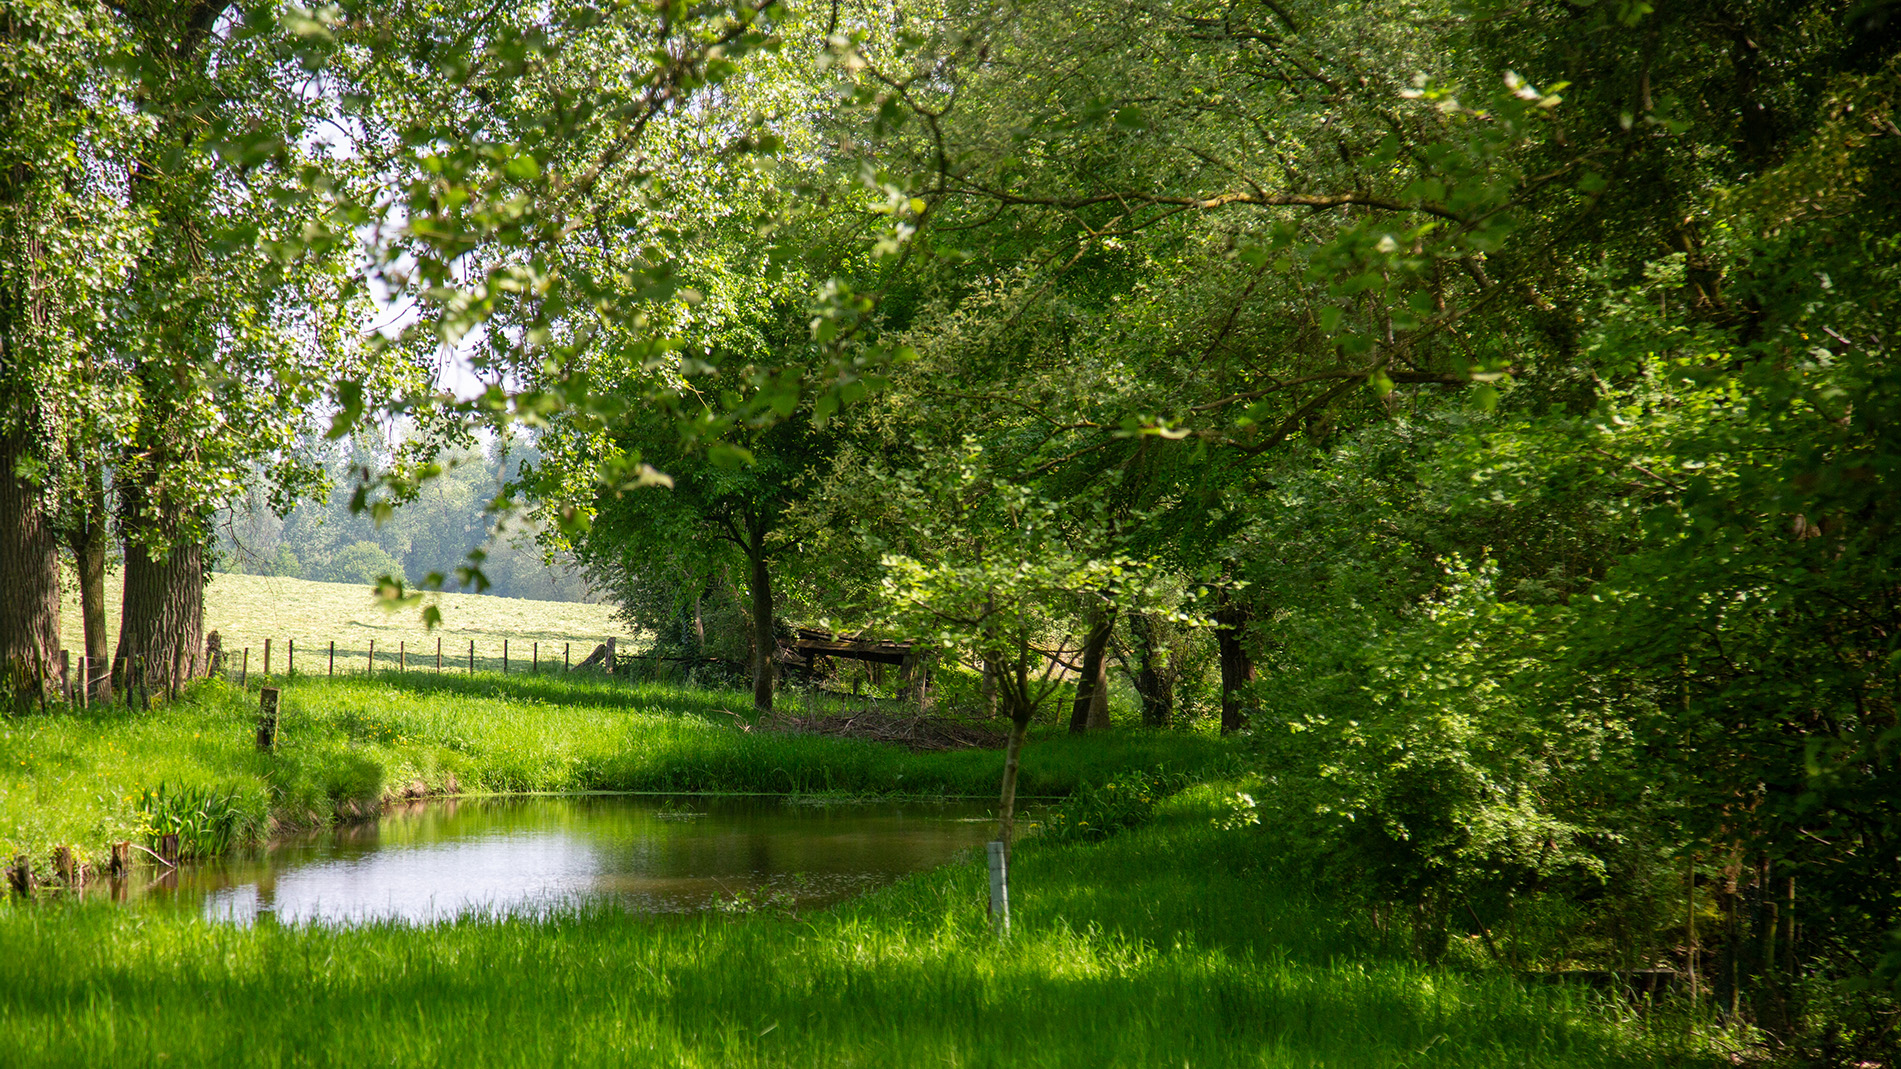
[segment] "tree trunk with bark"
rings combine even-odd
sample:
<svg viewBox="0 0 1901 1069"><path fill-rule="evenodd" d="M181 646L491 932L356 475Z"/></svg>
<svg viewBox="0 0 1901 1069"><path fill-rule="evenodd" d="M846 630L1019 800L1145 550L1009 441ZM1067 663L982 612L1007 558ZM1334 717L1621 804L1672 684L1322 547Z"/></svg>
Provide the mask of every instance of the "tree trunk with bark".
<svg viewBox="0 0 1901 1069"><path fill-rule="evenodd" d="M1028 718L1018 718L1013 715L1006 751L1006 761L1003 775L999 811L999 840L1003 843L1006 860L1010 853L1014 835L1015 800L1021 754L1029 722Z"/></svg>
<svg viewBox="0 0 1901 1069"><path fill-rule="evenodd" d="M773 597L769 564L762 545L756 544L749 548L751 568L751 606L753 641L753 691L755 708L769 712L772 707L775 679L777 642L773 626Z"/></svg>
<svg viewBox="0 0 1901 1069"><path fill-rule="evenodd" d="M999 810L999 841L1003 842L1006 861L1010 853L1014 838L1015 803L1021 752L1036 708L1031 698L1028 646L1020 646L1013 663L1006 663L997 651L986 651L986 659L998 664L998 682L1003 705L1011 720L1011 727L1007 743Z"/></svg>
<svg viewBox="0 0 1901 1069"><path fill-rule="evenodd" d="M111 695L110 673L101 668L109 663L111 639L108 633L105 577L108 543L108 527L103 476L100 463L87 464L83 482L83 500L73 511L66 531L68 547L74 555L81 603L87 673L92 679L80 681L80 685L91 686L90 700L108 701Z"/></svg>
<svg viewBox="0 0 1901 1069"><path fill-rule="evenodd" d="M149 512L142 507L148 496L136 487L122 487L125 535L121 626L113 673L123 686L133 657L141 658L143 682L171 689L197 674L203 643L203 598L205 570L203 535L176 510L160 502Z"/></svg>
<svg viewBox="0 0 1901 1069"><path fill-rule="evenodd" d="M16 463L28 454L30 439L25 428L17 424L0 433L0 676L5 678L10 699L18 705L48 696L58 677L57 659L60 641L60 599L58 539L46 512L40 487L16 474Z"/></svg>
<svg viewBox="0 0 1901 1069"><path fill-rule="evenodd" d="M1246 725L1244 687L1255 679L1255 668L1243 645L1243 634L1250 615L1244 607L1235 604L1224 590L1214 617L1217 625L1216 632L1222 681L1221 707L1222 711L1221 733L1225 735L1239 730Z"/></svg>
<svg viewBox="0 0 1901 1069"><path fill-rule="evenodd" d="M1113 609L1101 608L1091 614L1084 641L1081 674L1078 680L1069 727L1070 733L1083 733L1092 729L1102 729L1108 726L1106 705L1107 661L1106 654L1113 631L1115 613Z"/></svg>
<svg viewBox="0 0 1901 1069"><path fill-rule="evenodd" d="M1144 725L1155 728L1167 728L1172 717L1174 701L1174 674L1167 662L1167 651L1159 625L1150 613L1135 613L1130 618L1130 630L1136 647L1137 663L1135 685L1141 704Z"/></svg>
<svg viewBox="0 0 1901 1069"><path fill-rule="evenodd" d="M61 603L58 546L46 485L21 475L21 462L35 460L36 433L49 421L35 368L40 364L53 317L40 267L46 255L33 202L37 174L27 158L0 169L0 683L8 698L16 703L45 698L57 677ZM22 113L28 88L15 78L0 86L0 136L21 134L13 119ZM26 31L11 16L0 21L0 48L16 49Z"/></svg>

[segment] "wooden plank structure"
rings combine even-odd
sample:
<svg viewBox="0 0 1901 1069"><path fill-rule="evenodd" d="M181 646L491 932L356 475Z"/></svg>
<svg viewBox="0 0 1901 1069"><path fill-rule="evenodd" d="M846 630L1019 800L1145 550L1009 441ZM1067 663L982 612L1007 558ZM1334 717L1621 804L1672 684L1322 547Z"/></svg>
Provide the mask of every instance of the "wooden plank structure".
<svg viewBox="0 0 1901 1069"><path fill-rule="evenodd" d="M877 681L884 665L899 667L899 695L918 704L920 712L927 712L931 706L930 675L929 668L936 651L909 643L830 633L807 628L798 628L792 642L780 644L779 659L787 673L812 678L827 657L865 661L872 665L872 679Z"/></svg>
<svg viewBox="0 0 1901 1069"><path fill-rule="evenodd" d="M908 668L914 664L917 655L912 644L837 634L799 627L793 642L781 645L781 659L788 667L795 666L809 669L816 666L822 657L835 657Z"/></svg>

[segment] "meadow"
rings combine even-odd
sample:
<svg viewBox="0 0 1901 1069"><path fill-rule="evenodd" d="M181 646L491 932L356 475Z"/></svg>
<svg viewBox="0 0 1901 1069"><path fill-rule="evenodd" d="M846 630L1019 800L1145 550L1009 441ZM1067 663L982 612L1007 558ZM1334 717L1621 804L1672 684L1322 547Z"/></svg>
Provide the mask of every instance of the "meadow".
<svg viewBox="0 0 1901 1069"><path fill-rule="evenodd" d="M183 792L232 817L234 840L371 813L388 796L411 794L589 791L736 792L995 797L1003 755L986 749L917 754L899 747L754 729L746 693L631 682L595 674L451 674L382 672L375 676L282 678L278 745L265 754L255 748L258 676L244 689L217 679L196 684L179 699L137 712L120 703L0 719L0 857L25 853L44 871L57 845L72 845L84 858L101 861L111 841L149 837L154 813L145 793L163 785L176 798ZM1232 751L1217 740L1195 734L1128 731L1073 738L1055 727L1040 729L1023 757L1021 790L1028 795L1061 795L1139 767L1205 775Z"/></svg>
<svg viewBox="0 0 1901 1069"><path fill-rule="evenodd" d="M1132 1066L1603 1067L1724 1064L1705 1034L1663 1007L1641 1013L1578 988L1522 985L1505 976L1423 967L1382 955L1355 915L1278 873L1262 829L1216 826L1232 784L1209 784L1169 798L1149 825L1097 844L1023 844L1013 863L1014 930L1000 941L985 922L983 873L975 861L945 867L825 913L658 920L605 909L535 920L467 918L426 928L231 927L161 909L89 903L0 906L0 1064L47 1066L410 1064L463 1066Z"/></svg>
<svg viewBox="0 0 1901 1069"><path fill-rule="evenodd" d="M427 597L442 613L443 624L432 631L424 629L418 606L386 608L365 585L268 576L215 573L205 591L205 630L218 630L224 648L239 655L246 646L252 649L251 671L261 671L263 640L272 639L280 671L286 641L295 640L299 669L323 671L329 642L336 642L340 672L361 670L373 640L379 667L396 667L400 649L407 654L412 669L433 671L435 651L440 641L447 671L466 668L470 642L475 642L477 669L499 669L506 639L512 668L528 667L538 641L544 662L559 663L566 645L577 663L610 635L625 649L645 644L625 623L614 619L612 605L543 601L461 593L432 594ZM61 643L76 657L84 650L83 621L74 584L65 583L61 622ZM121 574L107 575L107 630L115 646L119 623Z"/></svg>

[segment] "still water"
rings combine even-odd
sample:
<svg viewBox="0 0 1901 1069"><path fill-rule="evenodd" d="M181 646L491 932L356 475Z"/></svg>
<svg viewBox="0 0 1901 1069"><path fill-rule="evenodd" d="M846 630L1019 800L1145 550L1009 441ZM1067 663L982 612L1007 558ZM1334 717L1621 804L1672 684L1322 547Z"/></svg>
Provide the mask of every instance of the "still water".
<svg viewBox="0 0 1901 1069"><path fill-rule="evenodd" d="M596 795L440 801L391 810L374 822L278 842L262 850L186 865L133 891L145 900L168 900L222 922L351 924L391 920L419 923L462 915L531 915L578 904L609 904L641 913L685 913L751 907L802 909L826 905L964 856L994 834L993 807L977 803L812 804L773 798Z"/></svg>

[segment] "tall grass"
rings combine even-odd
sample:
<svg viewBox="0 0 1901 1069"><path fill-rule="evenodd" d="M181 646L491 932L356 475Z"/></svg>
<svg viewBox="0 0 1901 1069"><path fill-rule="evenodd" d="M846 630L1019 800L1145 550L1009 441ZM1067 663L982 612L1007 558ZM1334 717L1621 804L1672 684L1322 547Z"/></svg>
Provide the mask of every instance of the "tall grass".
<svg viewBox="0 0 1901 1069"><path fill-rule="evenodd" d="M255 750L256 694L215 681L197 686L180 701L140 713L116 706L0 720L0 856L27 853L44 867L55 844L70 844L97 859L114 838L138 838L149 825L140 798L160 784L230 800L239 811L233 827L303 826L370 811L386 796L406 792L667 791L989 796L997 789L1003 757L989 750L915 754L897 747L765 731L734 712L750 705L745 694L575 676L478 675L451 677L389 675L335 680L304 677L283 681L277 751L266 755ZM1134 768L1208 769L1226 752L1218 741L1200 736L1134 732L1076 738L1052 731L1025 751L1020 791L1055 796Z"/></svg>
<svg viewBox="0 0 1901 1069"><path fill-rule="evenodd" d="M984 922L983 872L974 861L929 873L831 912L795 918L766 915L667 922L601 909L534 920L473 918L426 928L229 927L161 910L92 905L0 907L0 1065L286 1065L290 1064L816 1066L1568 1066L1715 1065L1672 1020L1645 1020L1580 991L1428 969L1384 958L1329 904L1259 877L1242 833L1215 830L1193 795L1165 803L1156 822L1100 844L1024 845L1013 872L1014 935L999 943Z"/></svg>

